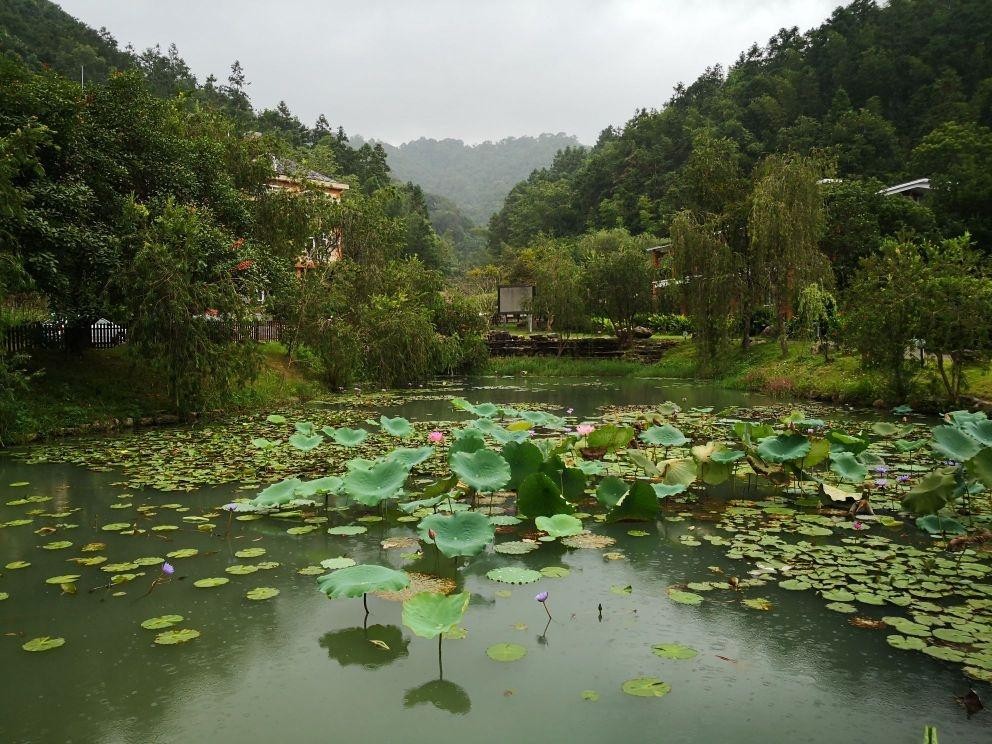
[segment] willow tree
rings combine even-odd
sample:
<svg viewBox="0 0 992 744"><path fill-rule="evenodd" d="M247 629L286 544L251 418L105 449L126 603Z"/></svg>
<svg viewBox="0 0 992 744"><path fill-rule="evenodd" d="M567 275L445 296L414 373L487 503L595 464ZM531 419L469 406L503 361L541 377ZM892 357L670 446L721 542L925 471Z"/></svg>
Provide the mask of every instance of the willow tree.
<svg viewBox="0 0 992 744"><path fill-rule="evenodd" d="M818 182L819 170L813 160L793 155L771 155L759 166L748 219L751 269L761 278L760 284L766 288L775 310L776 326L783 357L788 353L786 325L792 314L798 289L816 281L827 282L832 278L829 263L818 247L825 221L822 196Z"/></svg>
<svg viewBox="0 0 992 744"><path fill-rule="evenodd" d="M693 338L702 370L711 371L718 367L719 361L729 342L729 330L737 283L734 257L717 220L701 222L688 210L677 213L671 224L673 267L682 304L692 321L694 333Z"/></svg>

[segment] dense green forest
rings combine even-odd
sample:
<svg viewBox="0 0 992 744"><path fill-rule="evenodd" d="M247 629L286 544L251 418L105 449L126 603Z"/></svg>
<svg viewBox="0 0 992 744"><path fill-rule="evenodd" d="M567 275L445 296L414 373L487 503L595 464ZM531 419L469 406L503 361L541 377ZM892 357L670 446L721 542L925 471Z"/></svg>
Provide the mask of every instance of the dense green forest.
<svg viewBox="0 0 992 744"><path fill-rule="evenodd" d="M825 24L802 35L797 29L783 29L763 47L754 44L728 69L713 65L690 85L679 85L661 108L641 110L623 126L605 128L591 150L564 149L551 166L537 170L514 187L490 225L490 246L523 245L541 233L551 236L579 235L591 229L623 227L633 233L668 234L673 215L696 202L692 154L717 145L745 177L764 156L781 151L819 157L824 175L878 186L928 176L934 185L933 206L942 229L951 234L968 229L979 245L988 249L992 240L992 133L992 16L984 0L857 0L835 11ZM901 226L873 216L872 235Z"/></svg>
<svg viewBox="0 0 992 744"><path fill-rule="evenodd" d="M264 316L280 321L290 357L336 387L360 378L393 385L471 366L485 357L478 309L447 291L444 275L450 264L450 246L432 229L422 189L393 180L383 149L374 145L351 146L342 128L332 129L323 115L309 128L284 106L258 111L252 107L242 66L235 61L227 81L197 81L176 50L120 51L108 32L94 34L48 3L22 1L4 6L0 98L0 327L56 317L67 322L66 341L70 351L85 344L89 322L104 316L128 327L128 351L154 372L175 408L187 411L218 404L257 373L260 361L258 345L242 343L243 324ZM18 398L39 370L28 357L0 352L0 441L22 413ZM346 247L343 260L298 272L299 256L340 237ZM351 187L337 204L305 181L307 167L342 180ZM298 194L266 188L278 160L305 188ZM71 72L82 57L90 58L85 86Z"/></svg>
<svg viewBox="0 0 992 744"><path fill-rule="evenodd" d="M460 140L421 138L398 146L382 143L391 170L400 180L416 182L427 191L445 197L454 202L463 213L477 225L484 225L491 215L499 209L511 188L535 169L549 165L558 150L580 145L572 135L544 133L538 136L509 137L496 142L488 141L469 146Z"/></svg>

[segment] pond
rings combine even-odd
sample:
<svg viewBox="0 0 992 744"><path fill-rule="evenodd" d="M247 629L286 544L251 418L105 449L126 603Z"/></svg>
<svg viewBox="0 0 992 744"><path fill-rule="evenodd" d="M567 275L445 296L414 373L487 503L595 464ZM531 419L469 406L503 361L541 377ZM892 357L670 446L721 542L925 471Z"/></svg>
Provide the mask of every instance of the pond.
<svg viewBox="0 0 992 744"><path fill-rule="evenodd" d="M739 418L774 422L795 406L728 391L665 381L482 380L316 403L224 424L47 444L0 455L0 667L5 671L0 740L5 742L546 741L921 741L925 725L936 726L944 742L992 741L992 716L968 715L958 700L970 687L987 700L990 686L962 674L991 661L989 555L970 549L951 555L896 510L891 496L872 498L878 514L897 514L888 526L809 501L810 487L798 478L776 487L737 462L720 482L719 457L700 468L698 480L647 506L636 522L613 518L632 497L599 494L604 477L631 483L673 483L665 463L690 461L688 446L644 444L643 434L670 422L695 442L732 438L726 428ZM571 471L589 471L573 499L582 534L543 535L545 523L522 517L506 483L492 497L464 490L489 475L469 469L435 504L401 508L447 476L450 448L479 426L488 450L511 454L500 439L566 441L559 455ZM898 471L921 477L922 448L900 454L885 447L898 435L903 442L929 436L930 422L911 415L896 435L865 434L878 415L804 404L801 425L852 420L849 428L885 454L892 479ZM363 477L348 481L345 462L407 447L405 494L374 506L355 505ZM354 564L390 567L412 578L413 588L330 600L316 580ZM419 589L456 600L467 593L441 643L414 633L403 605ZM312 502L289 501L265 510L248 503L273 482L344 475L345 485L329 484ZM597 432L648 417L629 445L664 473L638 473L621 449L573 435L576 424L590 422ZM444 531L444 520L486 514L496 533L473 556L442 553L458 541ZM887 638L923 638L946 657L895 646ZM340 446L332 436L344 429L367 430L366 440ZM434 453L409 454L442 432ZM440 525L433 537L418 529L421 518ZM372 463L357 463L347 473L377 473ZM481 456L468 447L452 469ZM65 639L35 642L40 652L24 650L36 638Z"/></svg>

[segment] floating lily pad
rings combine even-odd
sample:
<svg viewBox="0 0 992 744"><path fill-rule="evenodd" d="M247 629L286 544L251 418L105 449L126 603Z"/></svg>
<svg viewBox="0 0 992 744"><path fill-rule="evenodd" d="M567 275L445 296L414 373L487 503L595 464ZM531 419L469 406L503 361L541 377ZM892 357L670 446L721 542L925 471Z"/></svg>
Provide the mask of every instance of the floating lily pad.
<svg viewBox="0 0 992 744"><path fill-rule="evenodd" d="M673 601L680 604L691 605L698 605L703 601L703 597L695 593L683 591L673 587L667 589L667 596Z"/></svg>
<svg viewBox="0 0 992 744"><path fill-rule="evenodd" d="M515 584L526 584L533 583L541 579L542 575L539 571L518 567L510 567L493 569L487 572L486 576L491 580L502 583Z"/></svg>
<svg viewBox="0 0 992 744"><path fill-rule="evenodd" d="M275 597L280 593L279 589L270 587L258 587L250 590L245 595L247 599L256 601L265 600Z"/></svg>
<svg viewBox="0 0 992 744"><path fill-rule="evenodd" d="M211 588L223 585L229 583L230 579L223 577L213 577L196 580L192 584L197 588Z"/></svg>
<svg viewBox="0 0 992 744"><path fill-rule="evenodd" d="M655 655L663 658L675 660L686 660L694 658L699 654L696 649L680 644L670 644L657 644L652 646L652 650Z"/></svg>
<svg viewBox="0 0 992 744"><path fill-rule="evenodd" d="M141 627L150 630L161 630L177 624L184 620L183 615L171 614L150 618L140 623Z"/></svg>
<svg viewBox="0 0 992 744"><path fill-rule="evenodd" d="M526 554L538 549L540 546L537 542L519 541L509 541L494 545L494 551L501 554L516 555L521 555Z"/></svg>
<svg viewBox="0 0 992 744"><path fill-rule="evenodd" d="M510 662L518 660L526 656L527 652L526 648L518 644L508 643L500 643L489 646L486 651L487 656L494 661L503 662Z"/></svg>
<svg viewBox="0 0 992 744"><path fill-rule="evenodd" d="M259 557L266 554L266 549L261 547L253 547L244 549L235 552L235 556L243 559Z"/></svg>
<svg viewBox="0 0 992 744"><path fill-rule="evenodd" d="M356 565L356 561L349 557L335 557L320 561L320 565L323 569L334 570L345 568Z"/></svg>
<svg viewBox="0 0 992 744"><path fill-rule="evenodd" d="M201 635L200 631L193 629L181 629L177 630L170 630L162 632L155 637L154 642L160 645L175 645L185 643L197 638Z"/></svg>
<svg viewBox="0 0 992 744"><path fill-rule="evenodd" d="M343 536L353 536L367 532L367 527L359 525L345 525L328 528L326 532L330 535Z"/></svg>
<svg viewBox="0 0 992 744"><path fill-rule="evenodd" d="M567 568L559 566L547 566L540 569L540 573L544 576L550 578L564 578L570 574L570 570Z"/></svg>
<svg viewBox="0 0 992 744"><path fill-rule="evenodd" d="M28 641L22 645L22 649L31 652L38 652L50 650L63 646L65 643L65 639L60 637L53 637L44 636L37 637Z"/></svg>
<svg viewBox="0 0 992 744"><path fill-rule="evenodd" d="M622 691L629 695L640 697L662 697L668 694L672 689L670 685L655 677L647 676L632 679L625 681L621 686Z"/></svg>

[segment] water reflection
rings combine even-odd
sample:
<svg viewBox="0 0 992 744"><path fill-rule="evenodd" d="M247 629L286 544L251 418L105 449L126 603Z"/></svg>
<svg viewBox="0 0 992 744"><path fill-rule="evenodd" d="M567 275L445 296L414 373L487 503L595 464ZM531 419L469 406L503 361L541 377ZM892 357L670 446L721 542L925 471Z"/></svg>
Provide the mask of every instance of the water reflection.
<svg viewBox="0 0 992 744"><path fill-rule="evenodd" d="M320 646L328 651L328 656L342 666L359 665L366 669L378 669L408 655L409 640L404 637L401 627L393 625L382 625L376 624L368 627L353 627L327 633L318 640Z"/></svg>
<svg viewBox="0 0 992 744"><path fill-rule="evenodd" d="M465 715L471 710L471 700L467 692L459 685L448 680L436 679L406 691L404 698L404 707L411 708L424 703L432 705L436 708L457 715Z"/></svg>

